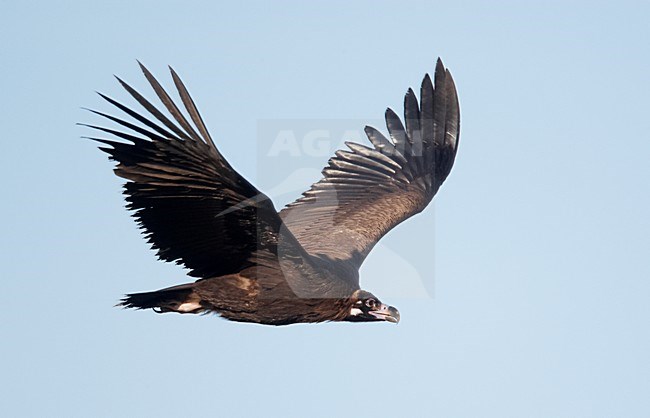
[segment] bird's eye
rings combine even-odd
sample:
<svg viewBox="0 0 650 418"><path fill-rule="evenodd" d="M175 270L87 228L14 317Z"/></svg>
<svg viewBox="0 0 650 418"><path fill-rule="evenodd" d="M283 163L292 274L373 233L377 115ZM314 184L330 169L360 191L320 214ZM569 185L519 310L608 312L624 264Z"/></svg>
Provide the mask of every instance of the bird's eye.
<svg viewBox="0 0 650 418"><path fill-rule="evenodd" d="M377 303L375 299L368 299L366 302L367 307L373 309L375 308Z"/></svg>

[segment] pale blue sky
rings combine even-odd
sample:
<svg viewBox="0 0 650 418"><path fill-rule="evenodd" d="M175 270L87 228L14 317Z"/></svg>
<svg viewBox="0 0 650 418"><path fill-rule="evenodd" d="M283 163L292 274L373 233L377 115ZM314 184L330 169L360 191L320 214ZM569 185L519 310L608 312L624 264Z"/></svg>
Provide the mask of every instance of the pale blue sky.
<svg viewBox="0 0 650 418"><path fill-rule="evenodd" d="M0 1L0 85L3 99L0 167L3 183L1 273L0 415L33 417L145 416L309 417L650 417L650 216L650 104L650 10L647 2L552 1L500 2L280 2L12 2ZM304 132L331 131L325 145L335 149L342 132L378 122L388 105L401 114L403 93L433 70L438 55L451 70L459 90L462 119L460 151L454 169L430 209L391 232L362 267L362 285L402 311L401 324L333 324L269 327L232 323L218 318L129 312L112 307L122 293L155 289L187 281L181 268L157 262L123 207L120 184L104 154L79 137L89 132L74 123L98 121L80 107L110 110L92 91L98 90L131 104L111 74L119 75L152 97L134 60L140 59L170 88L166 65L173 65L189 87L220 149L241 173L274 196L277 208L292 200L316 178L327 157L304 151ZM302 152L269 155L279 126L294 132Z"/></svg>

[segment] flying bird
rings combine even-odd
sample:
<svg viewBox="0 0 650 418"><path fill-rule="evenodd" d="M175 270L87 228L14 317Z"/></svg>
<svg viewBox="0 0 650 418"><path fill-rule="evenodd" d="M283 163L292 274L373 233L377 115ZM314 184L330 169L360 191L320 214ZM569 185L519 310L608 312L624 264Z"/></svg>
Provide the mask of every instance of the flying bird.
<svg viewBox="0 0 650 418"><path fill-rule="evenodd" d="M331 321L365 322L386 321L396 323L400 320L399 312L359 286L359 268L376 243L396 225L425 209L449 174L458 148L460 123L457 93L451 74L438 58L433 82L427 73L421 84L419 104L413 89L408 89L404 99L404 124L393 110L387 108L385 115L389 138L373 127L364 127L370 144L345 143L348 149L337 151L322 172L323 177L298 199L278 212L270 199L235 170L218 150L183 82L170 66L170 73L189 120L152 74L140 63L141 70L171 118L120 78L115 78L147 113L140 113L101 93L102 97L129 118L91 111L119 125L118 129L82 124L105 134L92 137L116 164L115 174L127 180L124 187L127 205L160 260L181 264L196 281L156 291L126 294L118 305L128 308L151 309L159 313L215 313L228 320L274 325Z"/></svg>

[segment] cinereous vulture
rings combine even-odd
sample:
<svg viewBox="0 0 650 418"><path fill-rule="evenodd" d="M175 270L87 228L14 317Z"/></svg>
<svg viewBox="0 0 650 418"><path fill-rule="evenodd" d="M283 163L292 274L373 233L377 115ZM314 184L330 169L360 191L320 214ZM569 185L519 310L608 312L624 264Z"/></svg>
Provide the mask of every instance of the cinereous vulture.
<svg viewBox="0 0 650 418"><path fill-rule="evenodd" d="M322 172L323 177L298 199L278 212L270 199L239 174L219 152L184 84L171 67L171 75L188 119L149 71L140 64L142 71L171 118L118 77L119 84L148 112L146 116L105 95L99 95L129 117L131 121L97 111L93 112L121 126L122 130L90 125L86 126L111 135L114 139L92 137L117 165L114 173L126 180L124 193L130 210L159 259L183 265L196 281L156 291L127 294L119 305L129 308L152 309L157 312L199 313L214 312L229 320L274 325L329 321L369 322L378 321L399 322L399 310L383 303L371 293L359 287L359 267L380 238L404 220L422 211L432 199L452 169L459 141L459 107L456 89L450 73L438 58L433 82L427 73L421 84L419 105L412 88L407 91L404 101L404 125L390 108L385 111L389 139L373 127L364 128L370 144L345 143L349 149L337 151Z"/></svg>

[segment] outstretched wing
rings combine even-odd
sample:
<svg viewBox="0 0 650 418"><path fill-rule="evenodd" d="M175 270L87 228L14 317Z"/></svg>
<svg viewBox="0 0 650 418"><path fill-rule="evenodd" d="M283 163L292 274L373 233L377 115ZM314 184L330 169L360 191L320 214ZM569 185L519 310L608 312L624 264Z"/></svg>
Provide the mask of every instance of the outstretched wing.
<svg viewBox="0 0 650 418"><path fill-rule="evenodd" d="M359 268L365 258L381 237L401 222L424 209L432 199L452 168L458 145L460 120L457 94L451 74L438 59L434 77L435 89L428 74L424 78L421 88L421 102L419 106L414 92L409 88L404 101L406 128L392 109L387 109L385 117L391 141L373 127L366 127L365 131L374 148L352 143L346 143L350 150L339 150L329 161L329 166L323 170L323 179L316 183L298 199L279 212L283 222L309 254L343 263L348 268Z"/></svg>
<svg viewBox="0 0 650 418"><path fill-rule="evenodd" d="M125 193L128 206L160 259L181 264L190 269L191 276L204 278L236 273L254 263L253 259L261 253L277 254L277 235L282 222L271 201L233 169L216 148L187 90L175 72L170 68L173 79L184 106L194 126L186 119L170 97L147 69L140 64L142 70L158 97L176 122L172 121L130 86L118 78L121 86L156 119L148 119L120 103L100 93L101 97L147 128L104 113L92 111L132 131L127 132L91 125L84 125L115 136L127 142L98 138L90 138L109 146L100 148L118 163L115 171L117 175L126 179ZM297 243L290 250L301 251Z"/></svg>

